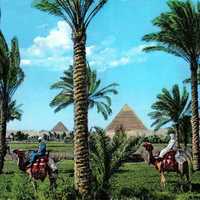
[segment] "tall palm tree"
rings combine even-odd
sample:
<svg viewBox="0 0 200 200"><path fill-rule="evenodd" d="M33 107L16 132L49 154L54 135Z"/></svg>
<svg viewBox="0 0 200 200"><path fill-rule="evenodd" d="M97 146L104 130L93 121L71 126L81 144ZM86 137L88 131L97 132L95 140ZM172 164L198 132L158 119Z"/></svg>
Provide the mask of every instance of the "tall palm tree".
<svg viewBox="0 0 200 200"><path fill-rule="evenodd" d="M178 85L174 85L171 92L164 88L161 93L157 96L157 100L156 101L152 106L153 112L149 113L149 115L154 121L151 126L155 126L155 130L159 129L163 126L167 124L172 123L172 127L174 128L177 138L177 144L180 149L180 142L181 132L180 132L182 125L183 119L188 115L191 105L188 101L189 97L189 93L187 92L185 86L181 95Z"/></svg>
<svg viewBox="0 0 200 200"><path fill-rule="evenodd" d="M88 63L87 68L87 77L88 99L88 106L90 109L96 107L98 113L100 113L103 115L104 119L107 119L110 114L112 113L111 104L111 99L110 95L118 93L116 89L114 88L118 85L115 83L109 84L108 86L101 88L101 80L97 78L97 72L94 70L92 70ZM60 78L61 80L55 83L51 86L51 89L58 89L62 91L57 95L56 95L49 105L52 107L56 107L55 112L57 112L61 110L74 103L73 94L74 85L73 82L73 66L70 66L68 70L64 72L64 76Z"/></svg>
<svg viewBox="0 0 200 200"><path fill-rule="evenodd" d="M151 33L144 36L143 39L148 42L158 42L153 46L144 48L145 52L154 51L161 51L169 53L182 58L190 65L191 77L192 104L192 132L193 154L193 169L200 169L200 161L199 138L199 124L198 101L197 74L199 58L200 56L200 1L195 5L190 1L170 0L172 1L168 1L168 6L170 10L168 12L162 13L158 17L153 20L153 25L159 28L158 32Z"/></svg>
<svg viewBox="0 0 200 200"><path fill-rule="evenodd" d="M74 110L75 140L74 150L75 160L75 185L77 190L83 198L91 194L91 173L89 161L88 134L88 118L87 83L86 79L87 75L86 58L86 34L88 26L94 17L101 9L105 4L108 0L41 0L33 0L33 6L38 9L53 15L60 17L66 21L71 28L72 32L72 36L74 52L74 69L73 73L74 87Z"/></svg>
<svg viewBox="0 0 200 200"><path fill-rule="evenodd" d="M0 142L0 172L1 174L3 169L4 163L4 158L6 154L6 137L7 123L11 118L11 116L9 112L9 104L12 103L12 98L20 84L23 82L24 78L24 74L21 68L20 67L20 56L17 38L13 38L11 42L11 48L9 49L5 39L1 31L0 33L0 104L1 110L0 115L0 135L1 133Z"/></svg>

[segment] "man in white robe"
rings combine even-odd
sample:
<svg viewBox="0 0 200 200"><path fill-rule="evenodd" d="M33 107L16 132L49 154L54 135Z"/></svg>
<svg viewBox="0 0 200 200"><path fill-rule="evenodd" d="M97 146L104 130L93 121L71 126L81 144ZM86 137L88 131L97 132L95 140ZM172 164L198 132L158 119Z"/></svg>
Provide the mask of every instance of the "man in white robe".
<svg viewBox="0 0 200 200"><path fill-rule="evenodd" d="M170 134L170 140L167 147L166 147L162 150L161 151L159 155L159 158L163 158L165 154L169 152L171 150L175 150L176 148L176 139L175 134Z"/></svg>

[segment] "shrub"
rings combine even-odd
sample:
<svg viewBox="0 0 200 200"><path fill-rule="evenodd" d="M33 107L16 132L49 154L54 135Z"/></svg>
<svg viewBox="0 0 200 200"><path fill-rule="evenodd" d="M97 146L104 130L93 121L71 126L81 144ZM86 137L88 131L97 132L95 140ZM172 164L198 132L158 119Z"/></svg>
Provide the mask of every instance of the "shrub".
<svg viewBox="0 0 200 200"><path fill-rule="evenodd" d="M198 193L182 193L184 194L179 194L176 199L177 200L199 200L200 198L200 194Z"/></svg>
<svg viewBox="0 0 200 200"><path fill-rule="evenodd" d="M94 188L93 188L96 195L97 199L109 199L109 195L111 177L117 172L122 165L124 161L128 159L129 155L136 151L140 143L140 138L130 138L128 139L126 134L123 132L119 132L113 136L112 140L107 136L104 130L97 128L96 129L96 133L93 133L90 138L91 163L92 167L93 182Z"/></svg>
<svg viewBox="0 0 200 200"><path fill-rule="evenodd" d="M157 135L150 135L152 136L148 136L144 138L145 143L146 142L155 143L162 143L162 142L161 138Z"/></svg>
<svg viewBox="0 0 200 200"><path fill-rule="evenodd" d="M35 196L34 192L34 188L30 181L29 177L22 173L18 174L20 175L15 176L14 182L13 185L13 190L15 191L12 191L15 196L15 199L18 200L36 200L37 198Z"/></svg>

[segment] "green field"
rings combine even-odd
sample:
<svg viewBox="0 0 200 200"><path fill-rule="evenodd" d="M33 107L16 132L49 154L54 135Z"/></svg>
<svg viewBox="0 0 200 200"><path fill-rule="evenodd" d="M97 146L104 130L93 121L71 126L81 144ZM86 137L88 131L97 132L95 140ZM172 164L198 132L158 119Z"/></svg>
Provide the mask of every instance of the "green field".
<svg viewBox="0 0 200 200"><path fill-rule="evenodd" d="M155 170L153 166L149 166L145 163L125 163L121 169L113 177L111 181L111 194L114 200L115 199L154 200L176 200L200 200L200 172L197 172L192 176L193 192L184 192L180 191L180 178L174 173L170 173L166 175L167 183L165 190L161 191L159 180L159 173ZM39 188L37 193L34 192L33 187L25 174L19 171L16 165L16 161L7 160L4 169L4 174L0 176L0 200L35 200L72 199L73 189L73 160L67 160L58 162L59 173L57 190L53 197L49 189L48 180L43 183L39 182ZM47 142L47 148L52 152L66 152L73 155L73 144L66 144L59 142ZM37 143L11 143L11 149L21 149L26 150L37 149ZM166 144L156 144L155 149L156 151L161 149ZM144 151L141 146L138 151Z"/></svg>
<svg viewBox="0 0 200 200"><path fill-rule="evenodd" d="M114 199L142 199L146 200L150 199L154 200L159 199L167 200L167 199L171 200L175 199L179 200L200 199L200 194L197 193L200 188L200 172L195 173L192 180L193 186L193 192L189 192L181 193L178 185L179 177L175 173L171 173L167 174L167 183L165 191L161 191L159 183L159 174L154 168L149 166L145 163L125 163L118 173L112 178L112 185L111 192ZM73 186L73 161L63 161L58 163L59 170L58 187L54 197L52 195L49 191L47 179L44 183L39 183L39 188L37 193L34 193L32 184L28 181L26 176L16 168L16 161L6 161L5 167L4 174L0 176L0 193L1 191L0 200L7 200L9 199L14 200L30 200L35 199L39 200L58 199L72 199L68 196L67 198L66 194L69 195Z"/></svg>
<svg viewBox="0 0 200 200"><path fill-rule="evenodd" d="M66 144L62 142L48 142L47 145L47 149L51 152L65 152L71 154L73 154L73 144ZM38 143L23 143L17 142L14 142L10 143L11 150L12 149L21 149L26 151L29 150L36 150L38 147Z"/></svg>

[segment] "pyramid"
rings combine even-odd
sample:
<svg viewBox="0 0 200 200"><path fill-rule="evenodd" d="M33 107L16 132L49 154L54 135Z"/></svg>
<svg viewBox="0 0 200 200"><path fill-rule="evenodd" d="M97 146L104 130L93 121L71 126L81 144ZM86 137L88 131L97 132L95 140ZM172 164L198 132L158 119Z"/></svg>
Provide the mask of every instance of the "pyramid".
<svg viewBox="0 0 200 200"><path fill-rule="evenodd" d="M107 133L110 134L114 133L116 130L122 127L125 131L126 132L143 131L143 132L147 130L143 123L142 122L134 112L128 105L124 105L124 106L121 110L107 127L106 130Z"/></svg>
<svg viewBox="0 0 200 200"><path fill-rule="evenodd" d="M50 131L58 133L64 133L62 132L68 133L68 129L66 128L62 122L58 122L56 126Z"/></svg>

